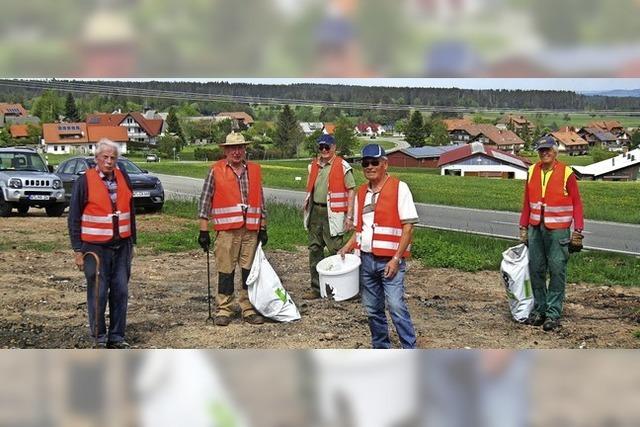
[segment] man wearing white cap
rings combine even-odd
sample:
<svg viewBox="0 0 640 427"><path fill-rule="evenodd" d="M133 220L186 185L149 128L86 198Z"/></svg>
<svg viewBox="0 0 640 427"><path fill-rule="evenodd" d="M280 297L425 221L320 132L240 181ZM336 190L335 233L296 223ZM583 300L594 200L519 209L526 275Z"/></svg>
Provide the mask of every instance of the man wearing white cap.
<svg viewBox="0 0 640 427"><path fill-rule="evenodd" d="M242 287L239 300L240 310L244 321L251 324L262 324L265 320L255 310L248 298L247 281L258 240L264 247L267 243L266 218L260 165L246 161L246 147L248 143L240 133L232 133L227 136L224 144L220 144L224 149L225 158L214 163L204 183L199 204L200 232L198 242L205 252L209 250L211 242L208 229L210 220L217 235L214 248L214 254L218 272L218 292L216 298L216 308L215 325L226 327L237 313L234 290L234 278L236 265L240 264L242 276Z"/></svg>

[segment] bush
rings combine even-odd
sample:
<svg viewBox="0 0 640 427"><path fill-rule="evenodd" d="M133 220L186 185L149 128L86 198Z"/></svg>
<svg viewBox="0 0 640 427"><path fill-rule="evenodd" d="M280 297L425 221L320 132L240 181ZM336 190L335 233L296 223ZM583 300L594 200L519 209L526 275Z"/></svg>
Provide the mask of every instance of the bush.
<svg viewBox="0 0 640 427"><path fill-rule="evenodd" d="M594 148L591 152L592 157L594 163L615 157L618 153L612 152L599 148Z"/></svg>
<svg viewBox="0 0 640 427"><path fill-rule="evenodd" d="M218 146L213 148L195 148L193 154L195 160L210 161L214 160L218 160L224 157L222 151Z"/></svg>

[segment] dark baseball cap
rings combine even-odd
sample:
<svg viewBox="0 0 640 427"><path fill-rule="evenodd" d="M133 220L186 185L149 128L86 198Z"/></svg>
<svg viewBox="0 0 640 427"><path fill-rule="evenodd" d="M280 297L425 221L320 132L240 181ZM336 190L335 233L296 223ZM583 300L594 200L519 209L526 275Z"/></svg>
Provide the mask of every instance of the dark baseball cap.
<svg viewBox="0 0 640 427"><path fill-rule="evenodd" d="M558 145L556 141L553 137L549 136L545 136L538 141L536 145L536 150L539 150L543 148L556 148Z"/></svg>
<svg viewBox="0 0 640 427"><path fill-rule="evenodd" d="M362 158L378 158L385 157L386 155L385 151L380 145L376 144L367 144L362 150Z"/></svg>
<svg viewBox="0 0 640 427"><path fill-rule="evenodd" d="M329 134L323 134L317 139L317 143L320 144L325 144L330 145L335 144L335 140L333 136Z"/></svg>

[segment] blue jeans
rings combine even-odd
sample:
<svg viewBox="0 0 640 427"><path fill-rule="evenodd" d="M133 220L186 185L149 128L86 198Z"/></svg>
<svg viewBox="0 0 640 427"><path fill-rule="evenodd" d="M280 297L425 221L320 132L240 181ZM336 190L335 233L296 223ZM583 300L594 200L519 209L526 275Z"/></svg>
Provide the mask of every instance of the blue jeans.
<svg viewBox="0 0 640 427"><path fill-rule="evenodd" d="M404 260L400 261L399 270L393 278L384 278L384 269L390 258L376 256L370 253L361 252L360 280L362 288L362 300L368 316L373 348L391 348L387 320L385 312L385 300L400 341L402 348L416 348L415 332L404 296L404 277L406 269L406 264Z"/></svg>
<svg viewBox="0 0 640 427"><path fill-rule="evenodd" d="M101 343L111 342L115 343L124 341L125 333L128 297L128 285L131 268L132 242L129 238L116 245L98 245L83 243L82 253L93 252L99 257L100 263L98 302L98 308L96 313L95 300L96 300L95 291L96 267L95 258L91 255L85 256L84 271L87 282L87 303L91 336L95 338L95 328L97 315L97 341ZM107 300L109 304L110 321L108 335L106 330L105 313Z"/></svg>

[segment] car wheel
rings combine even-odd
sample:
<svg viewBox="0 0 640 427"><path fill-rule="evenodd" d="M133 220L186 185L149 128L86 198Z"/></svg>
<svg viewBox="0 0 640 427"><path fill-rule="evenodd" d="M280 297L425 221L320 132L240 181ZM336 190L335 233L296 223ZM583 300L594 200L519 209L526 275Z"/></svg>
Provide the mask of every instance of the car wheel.
<svg viewBox="0 0 640 427"><path fill-rule="evenodd" d="M63 204L56 204L45 207L45 209L47 216L52 217L60 217L63 213L67 205Z"/></svg>
<svg viewBox="0 0 640 427"><path fill-rule="evenodd" d="M18 213L21 215L26 215L28 212L30 207L28 206L30 205L19 205L17 208Z"/></svg>
<svg viewBox="0 0 640 427"><path fill-rule="evenodd" d="M1 192L0 193L0 217L9 217L11 214L12 206L4 200L4 199Z"/></svg>

